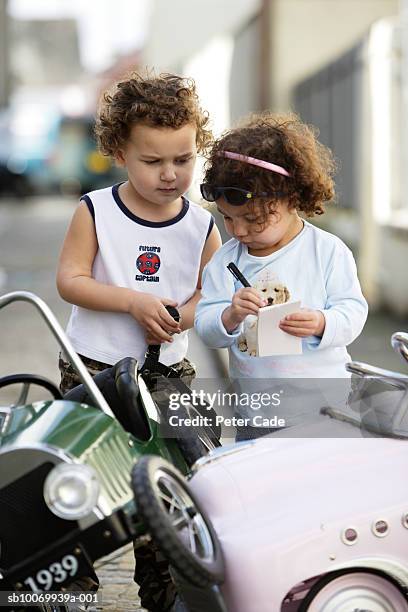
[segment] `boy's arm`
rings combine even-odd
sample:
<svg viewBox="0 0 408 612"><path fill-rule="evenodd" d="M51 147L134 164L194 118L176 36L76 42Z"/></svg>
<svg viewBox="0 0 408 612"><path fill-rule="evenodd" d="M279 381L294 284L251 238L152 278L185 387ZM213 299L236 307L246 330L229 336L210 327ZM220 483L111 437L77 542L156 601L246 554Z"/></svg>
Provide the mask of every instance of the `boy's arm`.
<svg viewBox="0 0 408 612"><path fill-rule="evenodd" d="M212 257L215 252L221 247L222 243L220 233L215 223L207 239L202 253L200 265L199 276L195 292L191 298L180 308L181 320L181 326L182 330L186 330L192 328L194 324L194 319L196 307L201 297L202 276L203 270Z"/></svg>
<svg viewBox="0 0 408 612"><path fill-rule="evenodd" d="M98 246L94 222L85 203L81 202L74 214L65 238L60 256L57 273L57 288L62 298L68 302L91 310L129 313L148 331L165 341L171 341L171 337L168 332L179 331L179 326L168 313L164 306L168 304L176 306L174 301L160 298L124 287L113 286L96 281L92 276L92 269Z"/></svg>

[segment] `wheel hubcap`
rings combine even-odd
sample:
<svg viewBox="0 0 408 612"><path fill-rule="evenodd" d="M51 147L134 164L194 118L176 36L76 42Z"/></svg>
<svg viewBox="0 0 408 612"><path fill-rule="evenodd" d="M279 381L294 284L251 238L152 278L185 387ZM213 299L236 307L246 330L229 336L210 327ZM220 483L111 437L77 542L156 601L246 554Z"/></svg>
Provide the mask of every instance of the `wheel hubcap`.
<svg viewBox="0 0 408 612"><path fill-rule="evenodd" d="M319 591L308 608L308 612L408 612L408 606L404 597L397 587L390 581L376 574L362 573L355 572L344 575L334 579Z"/></svg>
<svg viewBox="0 0 408 612"><path fill-rule="evenodd" d="M156 481L159 491L160 498L164 508L177 534L183 542L191 551L196 556L205 561L214 561L214 548L211 535L203 517L196 507L193 500L184 488L169 474L162 470L158 470L156 474Z"/></svg>

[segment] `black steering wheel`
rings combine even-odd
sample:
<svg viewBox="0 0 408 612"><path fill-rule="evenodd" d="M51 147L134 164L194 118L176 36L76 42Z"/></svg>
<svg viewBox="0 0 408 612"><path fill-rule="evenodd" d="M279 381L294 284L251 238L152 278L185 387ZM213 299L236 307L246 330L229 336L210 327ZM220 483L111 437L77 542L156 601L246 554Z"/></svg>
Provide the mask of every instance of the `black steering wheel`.
<svg viewBox="0 0 408 612"><path fill-rule="evenodd" d="M54 398L58 400L63 398L62 394L58 387L53 382L46 378L38 375L22 373L22 374L8 375L0 378L0 389L11 385L20 383L24 385L25 389L20 397L19 404L22 397L27 398L28 390L31 385L36 385L44 388L49 391ZM24 403L25 399L21 402Z"/></svg>

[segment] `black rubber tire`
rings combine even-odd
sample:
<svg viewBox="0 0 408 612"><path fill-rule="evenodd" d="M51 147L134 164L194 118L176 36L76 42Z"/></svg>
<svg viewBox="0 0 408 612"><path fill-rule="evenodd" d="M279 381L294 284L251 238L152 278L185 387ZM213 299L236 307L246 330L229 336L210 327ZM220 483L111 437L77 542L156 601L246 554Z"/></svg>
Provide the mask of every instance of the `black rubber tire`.
<svg viewBox="0 0 408 612"><path fill-rule="evenodd" d="M188 466L191 467L197 460L206 455L212 450L221 446L219 439L216 435L213 427L200 427L196 429L179 425L176 431L177 434L176 439L181 452ZM188 418L194 416L191 412L191 407L188 411L185 407L180 407L177 412L179 417L182 416ZM215 419L215 411L213 418L209 410L208 417ZM193 409L197 415L202 414L197 409ZM193 430L196 436L192 437Z"/></svg>
<svg viewBox="0 0 408 612"><path fill-rule="evenodd" d="M195 404L179 405L176 412L170 408L170 397L172 393L190 394L191 390L181 379L175 378L168 379L162 376L155 380L153 389L151 389L152 397L158 407L168 432L163 436L176 439L179 448L189 468L200 458L206 455L211 450L221 446L220 439L222 431L221 426L216 422L217 416L216 412L205 404ZM170 417L176 415L180 420L197 417L205 418L205 425L195 427L183 425L182 422L174 427L169 424Z"/></svg>
<svg viewBox="0 0 408 612"><path fill-rule="evenodd" d="M159 404L167 420L170 414L174 414L174 412L170 411L168 406L170 393L190 394L191 390L181 379L175 378L166 379L165 377L161 377L155 380L156 386L152 393L153 399ZM213 408L208 409L207 404L196 403L196 405L180 406L177 410L181 416L198 416L205 417L209 425L205 426L206 433L212 439L215 446L220 446L219 441L222 434L222 426L216 422L217 414ZM163 397L157 397L156 393L162 390L165 392ZM189 415L184 414L186 411L194 413ZM183 414L180 413L183 407Z"/></svg>
<svg viewBox="0 0 408 612"><path fill-rule="evenodd" d="M132 471L132 485L138 513L157 546L167 558L172 566L187 580L196 586L203 587L222 583L224 578L224 563L220 544L210 521L199 505L182 474L168 462L161 458L153 455L143 455L135 465ZM212 558L205 560L197 556L188 548L175 529L172 524L162 502L156 476L159 470L172 478L182 490L186 493L193 503L195 509L202 519L211 540L212 550Z"/></svg>
<svg viewBox="0 0 408 612"><path fill-rule="evenodd" d="M177 444L188 466L188 467L192 467L197 460L208 454L209 451L217 447L208 440L204 442L199 435L197 438L179 437L177 439Z"/></svg>
<svg viewBox="0 0 408 612"><path fill-rule="evenodd" d="M205 431L208 436L213 442L216 447L220 445L219 441L222 434L222 430L221 425L217 424L216 421L217 414L213 408L208 409L202 406L196 406L193 408L193 412L206 418L211 425L205 427Z"/></svg>

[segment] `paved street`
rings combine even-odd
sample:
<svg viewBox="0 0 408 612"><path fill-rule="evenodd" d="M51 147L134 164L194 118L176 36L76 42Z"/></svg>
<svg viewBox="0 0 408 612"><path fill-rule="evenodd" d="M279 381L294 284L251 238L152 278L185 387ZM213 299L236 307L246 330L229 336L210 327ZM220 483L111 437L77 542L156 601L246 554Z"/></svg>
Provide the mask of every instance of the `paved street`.
<svg viewBox="0 0 408 612"><path fill-rule="evenodd" d="M68 220L74 209L75 201L57 198L47 198L40 200L34 200L21 204L17 202L0 202L0 294L19 289L32 291L42 297L49 305L64 327L71 307L58 297L55 286L55 270L58 254ZM24 304L11 304L0 313L0 376L9 373L27 372L41 374L55 381L59 380L57 365L57 344L45 328L43 321L31 306ZM363 334L350 348L353 358L375 364L382 367L404 371L404 364L392 351L389 340L393 331L408 330L408 319L402 320L382 314L371 314ZM128 553L114 559L98 571L102 583L104 604L103 610L118 612L142 609L137 606L136 588L132 581L133 567L133 552ZM221 368L216 354L205 349L193 335L190 355L197 364L201 377L215 377ZM4 400L4 395L0 395L0 402Z"/></svg>
<svg viewBox="0 0 408 612"><path fill-rule="evenodd" d="M138 586L133 582L134 562L133 548L131 544L122 551L113 553L107 558L103 560L107 563L97 571L101 583L102 597L102 606L95 609L105 612L133 612L136 610L145 610L141 606L137 594Z"/></svg>

